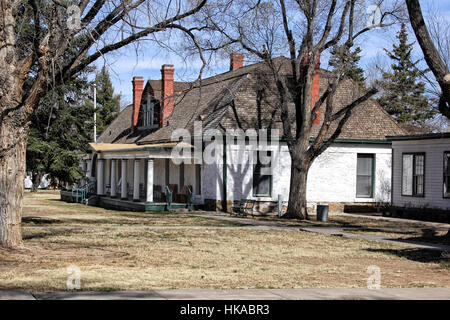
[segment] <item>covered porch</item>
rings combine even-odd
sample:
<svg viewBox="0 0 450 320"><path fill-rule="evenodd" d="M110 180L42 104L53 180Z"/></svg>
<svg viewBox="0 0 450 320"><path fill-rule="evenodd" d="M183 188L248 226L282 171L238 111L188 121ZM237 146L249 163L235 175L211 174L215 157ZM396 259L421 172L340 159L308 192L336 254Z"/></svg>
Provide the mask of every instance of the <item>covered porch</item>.
<svg viewBox="0 0 450 320"><path fill-rule="evenodd" d="M90 146L93 151L90 158L85 160L82 165L88 177L96 183L95 193L98 197L98 205L114 209L142 211L159 211L177 208L192 208L203 203L201 192L201 165L197 164L188 156L184 157L179 155L173 156L172 151L177 143L167 143L147 145L91 143ZM184 160L179 164L175 164L174 157L179 161ZM184 147L192 148L188 143Z"/></svg>

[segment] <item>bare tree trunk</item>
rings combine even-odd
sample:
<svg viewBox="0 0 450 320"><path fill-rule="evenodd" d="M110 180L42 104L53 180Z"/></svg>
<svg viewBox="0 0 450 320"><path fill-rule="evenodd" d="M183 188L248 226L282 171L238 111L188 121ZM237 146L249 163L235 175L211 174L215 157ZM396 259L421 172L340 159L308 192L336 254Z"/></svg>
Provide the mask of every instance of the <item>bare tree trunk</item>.
<svg viewBox="0 0 450 320"><path fill-rule="evenodd" d="M294 154L297 152L291 152L291 156L292 160L291 165L291 173L290 186L288 207L286 212L283 216L283 218L304 220L305 219L309 219L307 209L307 201L306 197L307 183L307 178L310 165L310 161L303 156L298 156Z"/></svg>
<svg viewBox="0 0 450 320"><path fill-rule="evenodd" d="M15 50L16 36L14 31L15 21L13 14L13 5L11 1L2 1L0 28L0 133L0 246L15 248L22 246L21 227L22 207L25 173L25 158L28 126L24 116L25 112L21 105L23 83L32 60L27 58L19 63L17 54Z"/></svg>
<svg viewBox="0 0 450 320"><path fill-rule="evenodd" d="M33 172L32 175L32 183L31 192L37 192L40 184L43 177L43 173L39 172Z"/></svg>
<svg viewBox="0 0 450 320"><path fill-rule="evenodd" d="M11 121L1 123L0 132L0 149L6 150L0 157L0 245L5 247L16 248L22 246L21 226L22 208L22 202L24 189L25 167L25 160L27 137L23 128L17 129Z"/></svg>

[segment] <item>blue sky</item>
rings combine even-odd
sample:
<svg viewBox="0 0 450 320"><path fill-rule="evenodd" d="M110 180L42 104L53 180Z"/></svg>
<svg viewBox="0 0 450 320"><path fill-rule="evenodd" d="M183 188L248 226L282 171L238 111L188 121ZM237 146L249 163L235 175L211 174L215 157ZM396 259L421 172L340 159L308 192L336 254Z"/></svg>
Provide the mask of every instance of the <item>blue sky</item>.
<svg viewBox="0 0 450 320"><path fill-rule="evenodd" d="M200 59L192 59L185 61L178 55L161 48L149 41L140 45L139 51L132 45L126 47L116 52L106 56L106 60L101 59L97 60L95 64L99 67L106 65L110 72L113 85L116 93L122 93L122 105L128 104L132 99L132 90L131 81L134 76L142 76L145 80L150 79L161 79L160 69L163 64L173 64L175 67L175 80L179 80L183 81L195 79L198 74L201 64ZM382 31L375 30L370 32L356 43L362 50L360 65L363 69L370 68L377 64L382 64L389 65L389 58L388 60L382 48L392 49L392 42L396 42L396 35L399 29L398 24ZM439 9L440 15L450 20L450 0L422 0L421 3L425 16L427 11L429 5ZM228 70L229 64L228 57L216 59L206 72L205 76L223 72ZM412 55L418 60L421 56L420 48L416 45ZM324 69L328 67L328 63L326 55L322 57L321 65ZM414 33L410 29L409 36L410 42L415 41Z"/></svg>

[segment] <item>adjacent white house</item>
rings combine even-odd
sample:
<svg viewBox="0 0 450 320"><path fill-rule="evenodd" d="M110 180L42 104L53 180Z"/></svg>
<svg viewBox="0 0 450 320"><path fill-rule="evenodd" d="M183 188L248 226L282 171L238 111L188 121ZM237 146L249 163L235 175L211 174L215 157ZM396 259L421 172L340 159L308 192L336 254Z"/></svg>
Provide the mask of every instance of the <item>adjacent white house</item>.
<svg viewBox="0 0 450 320"><path fill-rule="evenodd" d="M173 206L183 206L189 198L197 205L209 210L230 210L230 206L242 200L253 200L255 212L267 212L273 210L280 196L283 201L288 201L291 162L287 146L282 136L272 135L282 127L279 109L273 107L274 87L270 74L262 63L243 66L243 55L231 54L230 71L202 80L200 87L191 83L174 81L174 66L162 65L162 80L148 80L145 85L142 77L133 78L133 103L124 109L117 118L90 147L91 153L86 156L83 166L91 180L95 181L98 204L107 207L143 210L163 210L166 206L168 196L172 195ZM391 194L391 143L385 136L408 134L373 100L369 100L356 108L336 141L314 161L308 176L307 198L312 208L317 204L330 204L330 211L342 211L346 205L368 205L378 202L389 202ZM349 79L339 88L335 103L336 111L361 96L361 90L355 82ZM326 87L330 74L316 66L313 96L316 100ZM258 141L262 141L261 129L269 129L268 144L254 143L247 137L241 147L238 132L257 132ZM319 130L323 115L319 109L311 140ZM186 153L174 152L181 134ZM289 77L289 60L279 57L280 66L286 68L286 76ZM215 151L211 152L211 135L215 136ZM213 161L204 161L204 154L209 154ZM265 155L270 158L269 163L263 161ZM179 164L180 157L187 161ZM269 175L266 167L272 168Z"/></svg>
<svg viewBox="0 0 450 320"><path fill-rule="evenodd" d="M445 214L450 212L450 133L434 133L430 134L389 137L392 141L393 157L393 169L392 204L394 213L400 215L419 210L425 214Z"/></svg>

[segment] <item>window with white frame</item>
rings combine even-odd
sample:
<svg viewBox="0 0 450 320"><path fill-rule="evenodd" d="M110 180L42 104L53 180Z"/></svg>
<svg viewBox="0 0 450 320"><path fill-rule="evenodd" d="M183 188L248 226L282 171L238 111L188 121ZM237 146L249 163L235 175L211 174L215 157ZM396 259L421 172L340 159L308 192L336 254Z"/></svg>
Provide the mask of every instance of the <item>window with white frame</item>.
<svg viewBox="0 0 450 320"><path fill-rule="evenodd" d="M444 185L443 196L447 198L450 198L450 152L444 152L444 168L443 172L444 180Z"/></svg>
<svg viewBox="0 0 450 320"><path fill-rule="evenodd" d="M356 193L356 197L363 198L373 198L374 181L375 161L374 154L357 154L357 172Z"/></svg>
<svg viewBox="0 0 450 320"><path fill-rule="evenodd" d="M425 153L404 153L402 159L402 196L424 196L424 190L425 168Z"/></svg>

